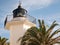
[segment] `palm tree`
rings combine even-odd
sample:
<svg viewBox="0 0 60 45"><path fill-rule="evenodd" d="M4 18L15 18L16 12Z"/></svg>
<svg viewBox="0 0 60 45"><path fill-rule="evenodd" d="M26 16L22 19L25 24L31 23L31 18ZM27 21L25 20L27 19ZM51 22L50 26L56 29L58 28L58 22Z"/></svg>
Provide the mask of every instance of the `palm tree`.
<svg viewBox="0 0 60 45"><path fill-rule="evenodd" d="M60 36L53 38L53 36L60 32L60 29L58 29L52 33L51 33L54 28L54 27L58 25L55 20L54 22L53 22L49 29L46 29L44 22L44 20L41 21L39 20L38 19L39 25L38 29L37 27L32 27L26 31L21 40L21 45L53 45L57 43L58 44L60 44Z"/></svg>
<svg viewBox="0 0 60 45"><path fill-rule="evenodd" d="M8 39L4 38L1 38L0 36L0 45L5 45L5 44Z"/></svg>

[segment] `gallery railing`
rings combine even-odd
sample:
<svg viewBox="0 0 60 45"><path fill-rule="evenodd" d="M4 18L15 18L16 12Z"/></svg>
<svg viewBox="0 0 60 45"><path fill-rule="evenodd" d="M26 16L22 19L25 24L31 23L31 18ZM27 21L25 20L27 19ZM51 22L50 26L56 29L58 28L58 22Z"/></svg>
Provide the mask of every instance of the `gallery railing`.
<svg viewBox="0 0 60 45"><path fill-rule="evenodd" d="M36 24L36 18L33 17L29 15L27 15L23 16L27 18L25 19L27 19L31 22L35 24ZM5 20L4 25L5 26L7 22L11 21L13 18L14 20L13 15L7 15Z"/></svg>

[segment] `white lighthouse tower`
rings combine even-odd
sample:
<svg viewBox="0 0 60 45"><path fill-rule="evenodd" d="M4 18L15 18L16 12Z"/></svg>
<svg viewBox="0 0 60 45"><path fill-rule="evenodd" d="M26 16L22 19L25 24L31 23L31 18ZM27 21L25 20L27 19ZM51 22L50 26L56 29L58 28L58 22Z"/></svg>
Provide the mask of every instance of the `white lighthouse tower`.
<svg viewBox="0 0 60 45"><path fill-rule="evenodd" d="M17 9L13 10L13 15L9 15L6 17L5 24L4 22L5 29L10 30L10 45L20 45L19 42L17 42L18 39L24 35L25 31L29 28L33 26L36 26L35 22L36 20L34 17L27 15L27 11L20 6L22 5L19 5Z"/></svg>

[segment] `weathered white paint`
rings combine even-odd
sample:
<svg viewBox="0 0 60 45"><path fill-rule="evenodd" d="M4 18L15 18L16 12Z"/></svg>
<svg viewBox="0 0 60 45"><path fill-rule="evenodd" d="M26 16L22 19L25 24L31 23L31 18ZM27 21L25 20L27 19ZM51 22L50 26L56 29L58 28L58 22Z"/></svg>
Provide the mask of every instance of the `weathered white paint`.
<svg viewBox="0 0 60 45"><path fill-rule="evenodd" d="M33 26L37 26L36 25L29 21L25 18L23 17L19 17L21 18L15 18L9 22L8 21L5 28L9 30L10 30L10 45L20 45L18 41L17 40L24 35L25 31L29 28Z"/></svg>

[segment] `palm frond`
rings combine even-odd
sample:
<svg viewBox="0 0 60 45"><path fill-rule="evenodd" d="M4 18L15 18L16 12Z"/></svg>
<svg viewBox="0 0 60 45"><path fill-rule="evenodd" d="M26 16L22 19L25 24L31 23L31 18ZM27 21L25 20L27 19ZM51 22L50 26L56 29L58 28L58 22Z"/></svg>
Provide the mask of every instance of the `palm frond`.
<svg viewBox="0 0 60 45"><path fill-rule="evenodd" d="M50 35L48 40L49 40L56 34L60 32L60 29L58 29L55 31Z"/></svg>
<svg viewBox="0 0 60 45"><path fill-rule="evenodd" d="M31 41L33 41L31 40L38 42L40 45L40 41L38 40L36 39L38 38L32 37L28 40Z"/></svg>
<svg viewBox="0 0 60 45"><path fill-rule="evenodd" d="M46 32L46 26L45 28L44 20L42 20L42 32L44 36Z"/></svg>
<svg viewBox="0 0 60 45"><path fill-rule="evenodd" d="M47 38L48 38L54 28L54 27L58 25L58 24L54 22L56 21L54 21L51 26L47 31L46 34L47 32L46 37Z"/></svg>
<svg viewBox="0 0 60 45"><path fill-rule="evenodd" d="M25 43L25 45L27 44L30 45L28 44L34 45L35 44L36 45L41 43L34 37L32 37L27 40L23 41L22 39L21 44L22 45Z"/></svg>
<svg viewBox="0 0 60 45"><path fill-rule="evenodd" d="M37 32L38 30L36 30L38 28L32 27L30 28L25 32L24 36L22 38L24 42L25 40L28 40L30 37L34 37L37 38L37 34L38 32ZM35 31L34 31L35 30Z"/></svg>
<svg viewBox="0 0 60 45"><path fill-rule="evenodd" d="M17 42L21 40L22 38L23 37L19 37L19 40L18 38Z"/></svg>
<svg viewBox="0 0 60 45"><path fill-rule="evenodd" d="M41 22L41 20L38 20L39 25L40 29L42 27Z"/></svg>
<svg viewBox="0 0 60 45"><path fill-rule="evenodd" d="M52 29L59 24L55 23L56 22L55 20L47 31L47 33L51 33Z"/></svg>
<svg viewBox="0 0 60 45"><path fill-rule="evenodd" d="M55 44L60 44L60 42L56 42Z"/></svg>
<svg viewBox="0 0 60 45"><path fill-rule="evenodd" d="M2 38L2 43L4 43L9 39L4 38Z"/></svg>
<svg viewBox="0 0 60 45"><path fill-rule="evenodd" d="M49 43L52 44L56 43L56 42L60 41L60 36L57 37L53 39L50 39Z"/></svg>
<svg viewBox="0 0 60 45"><path fill-rule="evenodd" d="M1 41L1 36L0 38L0 43Z"/></svg>
<svg viewBox="0 0 60 45"><path fill-rule="evenodd" d="M56 20L51 24L53 25L56 21Z"/></svg>
<svg viewBox="0 0 60 45"><path fill-rule="evenodd" d="M38 20L39 26L39 31L42 32L42 24L41 20Z"/></svg>
<svg viewBox="0 0 60 45"><path fill-rule="evenodd" d="M36 27L32 27L27 30L22 38L21 43L21 45L26 44L27 45L31 44L29 45L52 45L56 43L60 43L60 42L57 41L60 41L60 36L56 37L57 38L52 38L54 35L60 32L60 29L59 29L55 31L51 34L51 33L54 28L54 27L58 25L59 24L55 23L56 21L53 22L51 26L47 31L46 28L46 27L43 19L42 21L40 20L38 20L39 24L39 28ZM37 42L38 42L38 43L37 44Z"/></svg>
<svg viewBox="0 0 60 45"><path fill-rule="evenodd" d="M36 38L39 39L39 36L40 38L42 34L43 33L39 32L39 29L35 27L31 27L33 28L28 29L26 33L24 34L27 35L27 34Z"/></svg>

